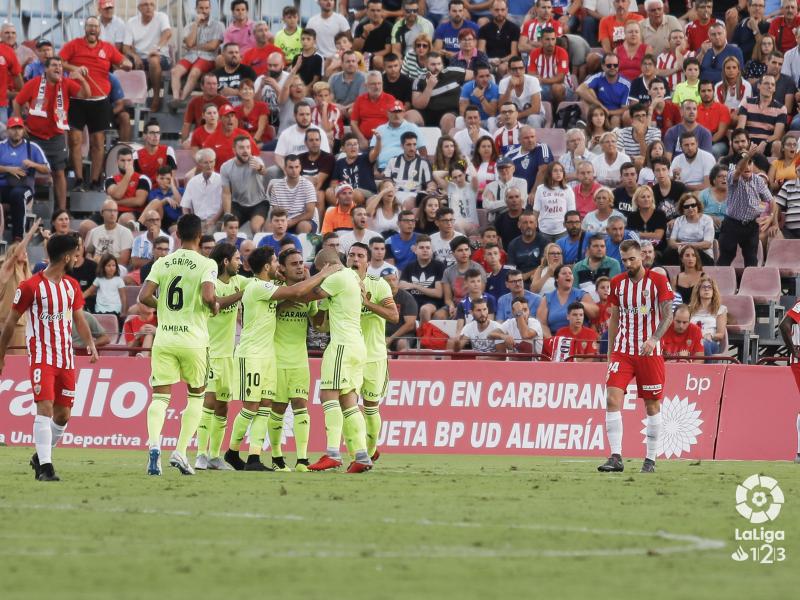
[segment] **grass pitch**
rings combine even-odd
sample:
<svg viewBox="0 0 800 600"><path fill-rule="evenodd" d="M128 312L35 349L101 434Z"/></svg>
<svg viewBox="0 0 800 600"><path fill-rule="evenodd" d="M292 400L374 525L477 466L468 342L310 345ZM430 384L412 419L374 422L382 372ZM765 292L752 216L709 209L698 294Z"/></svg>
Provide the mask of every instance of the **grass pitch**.
<svg viewBox="0 0 800 600"><path fill-rule="evenodd" d="M64 481L53 485L36 482L27 464L31 449L0 447L0 594L4 600L51 598L67 599L280 598L371 600L402 598L647 598L796 598L800 555L800 464L771 463L660 461L656 476L639 475L640 459L626 461L627 473L609 476L595 472L599 460L548 458L384 455L374 471L358 477L334 473L283 473L200 472L196 477L183 477L167 466L161 479L145 476L146 452L57 449L55 466ZM773 527L785 530L786 561L770 565L732 561L735 528L752 528L735 510L735 486L754 472L776 477L787 500Z"/></svg>

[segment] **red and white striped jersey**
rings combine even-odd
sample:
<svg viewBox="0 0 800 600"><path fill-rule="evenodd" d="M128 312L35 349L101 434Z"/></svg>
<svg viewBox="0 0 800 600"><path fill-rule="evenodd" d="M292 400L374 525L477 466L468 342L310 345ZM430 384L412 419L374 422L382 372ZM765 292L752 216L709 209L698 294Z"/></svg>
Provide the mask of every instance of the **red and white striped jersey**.
<svg viewBox="0 0 800 600"><path fill-rule="evenodd" d="M656 63L657 70L664 70L674 68L677 60L676 55L672 52L667 51L658 55ZM674 89L677 84L684 81L685 77L682 69L671 75L666 77L670 90ZM694 52L688 52L684 57L684 61L688 58L696 56Z"/></svg>
<svg viewBox="0 0 800 600"><path fill-rule="evenodd" d="M333 127L333 138L337 140L342 140L344 133L344 126L342 113L337 105L330 103L328 109L328 119ZM312 109L311 120L312 124L317 126L320 130L324 130L322 123L322 117L318 106L316 104Z"/></svg>
<svg viewBox="0 0 800 600"><path fill-rule="evenodd" d="M641 280L633 282L625 271L612 278L609 300L612 306L619 307L619 323L613 351L624 354L639 355L645 341L655 333L661 321L659 303L670 301L675 297L666 275L646 270ZM660 342L654 350L654 354L661 355Z"/></svg>
<svg viewBox="0 0 800 600"><path fill-rule="evenodd" d="M529 61L528 72L536 75L541 78L548 79L554 77L560 73L569 74L569 57L566 50L557 46L554 50L553 54L549 56L545 55L541 48L534 49L529 56Z"/></svg>
<svg viewBox="0 0 800 600"><path fill-rule="evenodd" d="M795 346L800 346L800 302L797 302L785 315L795 321L792 330L792 341ZM799 362L790 351L790 358L789 363L793 364Z"/></svg>
<svg viewBox="0 0 800 600"><path fill-rule="evenodd" d="M497 150L501 157L513 151L517 150L520 146L520 140L519 138L522 125L518 122L515 127L508 129L505 126L498 129L494 137Z"/></svg>
<svg viewBox="0 0 800 600"><path fill-rule="evenodd" d="M78 283L73 277L65 276L57 283L47 279L42 271L22 282L16 291L12 308L20 313L27 312L26 340L31 364L42 364L67 369L74 369L74 361L72 341L73 311L82 309L84 305L84 298Z"/></svg>

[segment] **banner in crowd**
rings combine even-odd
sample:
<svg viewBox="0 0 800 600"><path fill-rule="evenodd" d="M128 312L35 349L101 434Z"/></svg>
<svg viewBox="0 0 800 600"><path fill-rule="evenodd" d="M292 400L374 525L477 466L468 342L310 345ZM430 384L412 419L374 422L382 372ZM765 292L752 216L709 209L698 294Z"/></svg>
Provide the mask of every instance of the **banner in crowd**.
<svg viewBox="0 0 800 600"><path fill-rule="evenodd" d="M391 360L391 378L381 412L384 421L378 445L389 453L526 454L576 456L604 456L609 453L605 433L605 364L427 360ZM77 387L73 416L62 442L66 447L120 448L144 448L147 439L146 412L150 397L148 358L104 357L93 366L86 358L77 358ZM663 457L712 459L726 366L668 363L659 454ZM27 358L10 356L0 380L0 441L13 445L30 444L34 408L28 375ZM645 410L632 385L626 395L623 410L625 456L640 457L644 454ZM324 450L324 420L319 400L319 360L312 360L311 451ZM164 449L174 447L180 426L180 413L186 402L185 388L178 386L167 413L162 442ZM287 450L292 451L291 418L286 418ZM230 403L231 420L239 409L240 402Z"/></svg>

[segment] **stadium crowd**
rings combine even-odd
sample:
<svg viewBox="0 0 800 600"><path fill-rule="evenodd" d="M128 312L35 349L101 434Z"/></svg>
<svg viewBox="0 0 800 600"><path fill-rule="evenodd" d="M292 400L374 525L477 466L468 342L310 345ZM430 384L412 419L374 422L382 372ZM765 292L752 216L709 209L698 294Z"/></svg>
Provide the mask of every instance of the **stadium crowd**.
<svg viewBox="0 0 800 600"><path fill-rule="evenodd" d="M318 0L319 10L304 26L294 5L282 9L283 27L275 34L252 14L247 0L232 0L228 26L212 18L210 0L196 0L194 18L177 41L167 17L152 0L138 0L138 14L126 22L114 15L114 0L98 0L98 16L85 19L85 35L56 48L45 38L18 43L13 24L3 24L0 52L0 118L8 138L0 144L0 194L14 243L8 248L1 272L19 280L29 272L24 250L37 228L26 231L25 216L34 192L34 176L52 174L55 206L49 232L67 232L78 223L69 212L72 194L103 190L107 196L99 212L77 226L86 254L74 272L94 312L121 318L127 343L144 352L152 340L154 315L125 290L143 283L154 261L179 247L173 230L180 214L191 212L203 219L205 255L220 241L235 243L242 257L241 275L250 276L247 258L256 246L297 247L310 265L317 248L334 248L344 255L355 241L370 244L370 273L388 279L402 318L385 332L391 349L421 347L543 353L555 360L605 351L611 279L621 271L619 244L628 238L640 240L648 268L675 266L676 317L666 350L699 357L724 351L727 316L716 282L703 267L731 265L740 250L745 266L757 266L774 239L800 237L800 156L795 131L800 130L800 1L732 1L538 0L406 0L398 1ZM141 133L133 131L118 71L145 70L151 91L150 117ZM185 115L178 143L161 141L162 79L168 75L171 92L168 107ZM117 152L117 171L103 174L105 132L111 127L137 146ZM81 146L84 127L89 132L89 175L85 180ZM196 167L179 173L176 153L189 151ZM17 284L3 283L3 303Z"/></svg>

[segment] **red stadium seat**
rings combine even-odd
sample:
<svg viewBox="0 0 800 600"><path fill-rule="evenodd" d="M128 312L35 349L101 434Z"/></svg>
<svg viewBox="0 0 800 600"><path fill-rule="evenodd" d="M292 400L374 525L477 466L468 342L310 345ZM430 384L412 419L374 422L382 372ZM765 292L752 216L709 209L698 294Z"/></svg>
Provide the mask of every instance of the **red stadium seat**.
<svg viewBox="0 0 800 600"><path fill-rule="evenodd" d="M536 128L536 136L537 142L547 144L553 153L554 157L558 158L566 152L566 132L564 129L552 128Z"/></svg>
<svg viewBox="0 0 800 600"><path fill-rule="evenodd" d="M772 302L779 302L782 294L780 278L780 273L777 267L749 267L744 270L739 290L740 294L752 296L755 304L768 304Z"/></svg>
<svg viewBox="0 0 800 600"><path fill-rule="evenodd" d="M725 267L721 266L711 266L702 268L704 272L715 281L719 289L720 295L732 295L736 293L737 285L735 268L729 266Z"/></svg>
<svg viewBox="0 0 800 600"><path fill-rule="evenodd" d="M128 285L130 286L125 286L125 290L127 306L129 308L136 305L138 302L138 295L142 286L132 286Z"/></svg>
<svg viewBox="0 0 800 600"><path fill-rule="evenodd" d="M134 110L133 132L138 136L140 130L141 116L142 112L149 112L147 105L148 95L147 78L145 72L141 70L137 70L125 71L120 69L114 72L123 90L125 99L132 103Z"/></svg>
<svg viewBox="0 0 800 600"><path fill-rule="evenodd" d="M548 128L552 127L553 123L553 117L552 104L548 101L542 101L541 105L544 111L544 127Z"/></svg>
<svg viewBox="0 0 800 600"><path fill-rule="evenodd" d="M662 267L666 270L670 283L674 283L677 276L680 271L680 266L674 265L666 265ZM688 303L688 300L685 301Z"/></svg>
<svg viewBox="0 0 800 600"><path fill-rule="evenodd" d="M752 363L756 362L758 358L758 336L754 333L756 326L756 315L755 306L752 296L738 294L721 297L721 303L726 306L728 313L727 333L730 340L741 340L743 344L743 362Z"/></svg>
<svg viewBox="0 0 800 600"><path fill-rule="evenodd" d="M800 240L792 239L777 239L770 242L768 255L765 265L769 267L773 267L778 268L782 278L790 278L794 280L794 295L800 295Z"/></svg>
<svg viewBox="0 0 800 600"><path fill-rule="evenodd" d="M184 180L186 173L195 167L194 153L192 150L180 148L175 148L174 150L176 158L178 180Z"/></svg>

